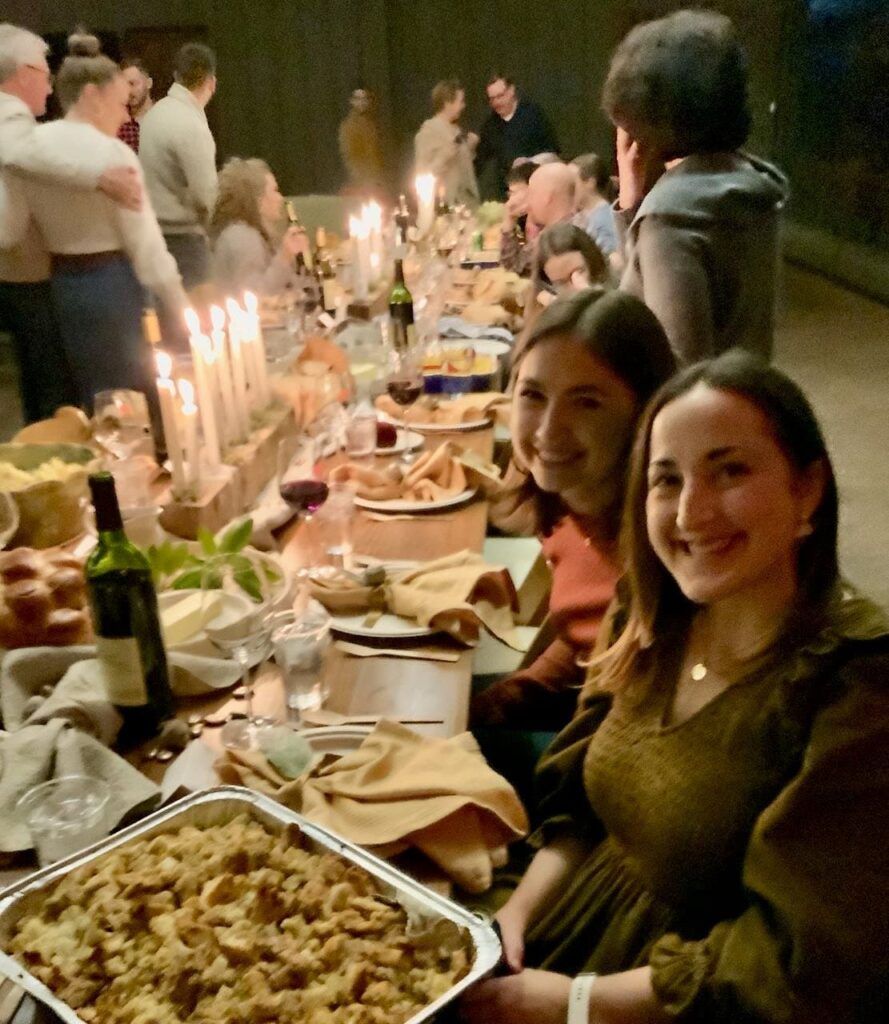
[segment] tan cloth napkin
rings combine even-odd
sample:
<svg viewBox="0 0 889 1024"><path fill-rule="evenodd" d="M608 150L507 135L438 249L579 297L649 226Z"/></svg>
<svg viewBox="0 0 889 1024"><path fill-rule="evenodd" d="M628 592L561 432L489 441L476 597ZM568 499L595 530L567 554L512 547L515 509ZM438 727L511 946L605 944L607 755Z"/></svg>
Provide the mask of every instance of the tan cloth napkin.
<svg viewBox="0 0 889 1024"><path fill-rule="evenodd" d="M407 422L418 424L429 423L445 426L471 422L493 417L498 406L509 403L509 397L499 392L484 392L464 395L451 399L442 399L428 395L422 396L419 401L407 409ZM375 401L376 408L394 420L401 421L404 410L393 401L389 395L381 395Z"/></svg>
<svg viewBox="0 0 889 1024"><path fill-rule="evenodd" d="M376 587L363 585L350 575L341 573L310 579L310 594L334 614L355 614L369 610L383 610L448 633L467 645L477 645L482 626L509 646L521 651L524 645L515 627L513 614L517 607L517 594L507 568L488 565L480 555L467 550L422 564L417 568L390 573L383 585Z"/></svg>
<svg viewBox="0 0 889 1024"><path fill-rule="evenodd" d="M371 500L388 500L397 499L420 502L432 502L460 494L467 489L467 479L465 469L455 456L459 451L458 447L445 442L434 450L423 452L403 474L399 466L392 466L382 470L354 463L346 463L331 470L329 477L332 481L353 483L358 496Z"/></svg>
<svg viewBox="0 0 889 1024"><path fill-rule="evenodd" d="M527 816L511 785L488 766L469 732L448 739L423 737L398 724L383 720L357 750L333 761L323 761L298 780L287 782L261 756L229 752L216 766L222 780L247 785L269 794L333 832L387 857L411 847L421 850L462 887L473 894L483 892L491 886L493 868L505 862L507 844L524 836L528 829Z"/></svg>

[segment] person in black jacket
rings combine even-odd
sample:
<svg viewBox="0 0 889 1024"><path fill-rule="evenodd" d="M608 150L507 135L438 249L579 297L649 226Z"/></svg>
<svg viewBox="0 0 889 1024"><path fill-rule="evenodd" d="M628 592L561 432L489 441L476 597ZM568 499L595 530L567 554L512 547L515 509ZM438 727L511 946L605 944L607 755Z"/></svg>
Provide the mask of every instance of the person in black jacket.
<svg viewBox="0 0 889 1024"><path fill-rule="evenodd" d="M488 163L493 161L495 175L484 190L484 198L502 200L506 193L506 175L516 158L534 156L540 153L559 151L558 141L547 118L536 104L518 96L512 79L499 71L489 75L486 92L492 111L482 126L475 158L476 175L480 176Z"/></svg>

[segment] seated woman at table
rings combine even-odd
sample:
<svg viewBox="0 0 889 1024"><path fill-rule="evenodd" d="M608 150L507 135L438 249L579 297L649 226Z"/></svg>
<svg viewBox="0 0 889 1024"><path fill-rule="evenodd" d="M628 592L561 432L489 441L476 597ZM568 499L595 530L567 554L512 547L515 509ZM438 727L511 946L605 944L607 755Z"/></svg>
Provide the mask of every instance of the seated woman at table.
<svg viewBox="0 0 889 1024"><path fill-rule="evenodd" d="M218 178L218 195L209 226L212 255L213 279L224 294L236 294L249 290L265 295L281 295L287 287L302 288L315 286L311 275L297 273L295 263L297 254L309 254L309 242L303 230L289 226L281 236L280 229L283 210L283 200L276 179L266 163L259 159L230 158L223 167Z"/></svg>
<svg viewBox="0 0 889 1024"><path fill-rule="evenodd" d="M578 177L577 190L577 213L573 222L590 235L617 275L622 268L622 262L615 224L614 213L609 195L611 184L608 163L596 153L586 153L574 158L570 163L576 168Z"/></svg>
<svg viewBox="0 0 889 1024"><path fill-rule="evenodd" d="M539 235L535 250L529 299L533 307L538 309L550 305L558 295L579 291L596 284L606 285L609 281L609 269L603 254L590 235L579 227L568 223L558 223L545 228Z"/></svg>
<svg viewBox="0 0 889 1024"><path fill-rule="evenodd" d="M623 537L628 563L617 639L593 661L576 716L540 763L540 849L514 893L498 913L510 977L480 983L462 1006L467 1021L564 1022L574 974L600 972L589 991L576 981L572 996L586 1004L577 1019L635 1024L673 1021L761 1024L868 1024L889 1019L889 873L884 838L889 832L889 624L880 609L843 586L837 564L837 490L823 436L807 400L791 380L748 354L736 351L685 370L658 392L645 413L630 465Z"/></svg>
<svg viewBox="0 0 889 1024"><path fill-rule="evenodd" d="M486 688L473 699L470 722L478 730L491 726L554 732L566 725L574 711L584 671L577 662L590 653L620 573L616 541L624 489L624 472L636 424L646 402L675 369L668 341L657 319L638 299L597 286L558 300L542 312L519 343L513 364L511 429L514 465L523 473L521 484L497 504L530 507L553 576L547 628L553 640L530 665ZM516 736L500 737L506 749L501 756L497 737L477 733L489 760L516 782L517 772L533 770L533 758L520 756Z"/></svg>

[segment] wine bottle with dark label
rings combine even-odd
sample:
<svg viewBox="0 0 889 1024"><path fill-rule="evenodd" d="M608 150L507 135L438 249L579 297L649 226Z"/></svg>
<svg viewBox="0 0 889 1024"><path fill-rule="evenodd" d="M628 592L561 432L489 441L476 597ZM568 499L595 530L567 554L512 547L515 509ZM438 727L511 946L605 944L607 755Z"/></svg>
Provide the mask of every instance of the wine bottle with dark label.
<svg viewBox="0 0 889 1024"><path fill-rule="evenodd" d="M395 274L393 287L389 299L389 306L392 344L396 351L404 353L413 349L416 341L413 301L412 296L405 282L402 258L396 258L395 263Z"/></svg>
<svg viewBox="0 0 889 1024"><path fill-rule="evenodd" d="M123 529L114 480L109 472L90 475L89 482L95 513L98 542L86 565L86 576L97 646L97 656L108 698L122 716L124 723L119 739L121 746L128 746L157 733L162 722L173 716L174 704L159 618L157 597L147 559L128 539Z"/></svg>

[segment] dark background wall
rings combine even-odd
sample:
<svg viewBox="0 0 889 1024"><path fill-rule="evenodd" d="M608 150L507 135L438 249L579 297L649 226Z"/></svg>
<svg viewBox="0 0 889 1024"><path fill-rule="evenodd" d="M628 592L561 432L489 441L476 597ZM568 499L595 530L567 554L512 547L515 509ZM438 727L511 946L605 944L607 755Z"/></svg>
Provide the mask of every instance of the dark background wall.
<svg viewBox="0 0 889 1024"><path fill-rule="evenodd" d="M523 0L246 0L66 0L2 0L2 17L51 36L55 48L77 19L106 34L122 55L141 50L161 65L185 28L207 39L219 56L219 91L209 109L222 160L229 155L261 155L273 166L286 192L336 191L343 177L335 141L352 85L361 80L376 92L387 141L393 189L408 174L412 135L429 112L428 92L438 79L457 75L467 86L467 125L478 127L485 115L484 84L489 67L511 69L521 90L536 99L551 116L566 156L589 150L612 153L612 130L599 109L599 96L611 49L633 23L691 4L659 0L549 0L535 5ZM747 47L751 62L752 150L779 163L791 175L793 218L851 240L889 249L889 7L884 0L719 0L706 4L732 16ZM157 79L169 68L157 67Z"/></svg>

